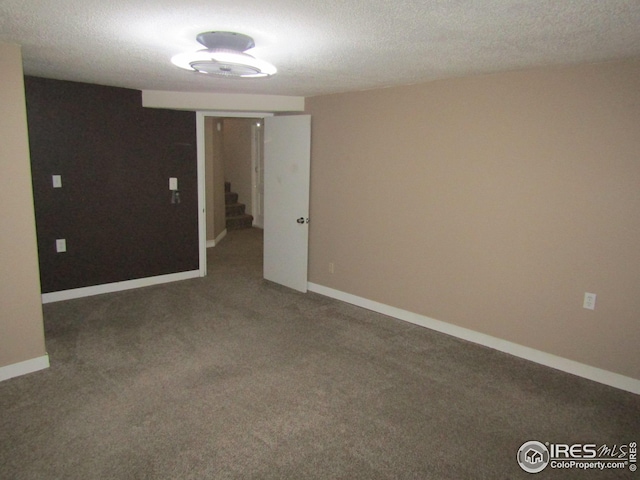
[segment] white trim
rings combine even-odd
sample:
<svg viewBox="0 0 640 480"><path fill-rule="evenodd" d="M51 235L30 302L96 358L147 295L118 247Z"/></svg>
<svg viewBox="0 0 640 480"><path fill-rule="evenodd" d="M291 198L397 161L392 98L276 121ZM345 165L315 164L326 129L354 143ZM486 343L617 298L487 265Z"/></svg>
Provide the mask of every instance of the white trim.
<svg viewBox="0 0 640 480"><path fill-rule="evenodd" d="M301 112L305 110L305 97L297 96L242 94L237 94L206 92L186 92L142 90L142 103L143 107L185 110L244 112Z"/></svg>
<svg viewBox="0 0 640 480"><path fill-rule="evenodd" d="M232 118L259 118L270 117L274 116L274 113L256 112L240 112L210 111L205 110L203 111L199 111L199 113L202 113L206 116L225 118L225 117Z"/></svg>
<svg viewBox="0 0 640 480"><path fill-rule="evenodd" d="M251 172L252 210L251 214L253 217L252 227L264 228L264 218L263 211L264 195L259 195L259 183L263 186L264 176L264 166L262 160L262 152L264 141L262 133L265 130L252 123L251 130Z"/></svg>
<svg viewBox="0 0 640 480"><path fill-rule="evenodd" d="M225 228L215 239L215 244L219 244L222 240L227 234L227 229Z"/></svg>
<svg viewBox="0 0 640 480"><path fill-rule="evenodd" d="M200 270L193 270L184 272L156 276L92 286L66 290L55 292L42 294L42 304L90 296L127 290L149 286L200 277Z"/></svg>
<svg viewBox="0 0 640 480"><path fill-rule="evenodd" d="M196 112L196 135L197 157L197 179L198 201L198 227L199 249L199 275L203 278L207 273L206 249L207 247L206 242L206 175L205 170L206 166L205 143L205 115L201 112Z"/></svg>
<svg viewBox="0 0 640 480"><path fill-rule="evenodd" d="M221 241L227 234L227 229L225 229L213 240L208 240L206 245L208 249L209 248L214 247L221 242Z"/></svg>
<svg viewBox="0 0 640 480"><path fill-rule="evenodd" d="M8 379L20 376L41 370L49 368L50 364L48 355L46 353L44 356L38 357L24 361L2 367L0 367L0 381L8 380Z"/></svg>
<svg viewBox="0 0 640 480"><path fill-rule="evenodd" d="M257 183L257 137L256 139L258 128L256 123L252 123L251 126L251 212L250 212L253 217L252 226L255 226L256 222L257 213L259 209L258 206Z"/></svg>
<svg viewBox="0 0 640 480"><path fill-rule="evenodd" d="M411 312L360 297L327 287L309 282L307 290L339 300L427 328L475 343L543 365L623 390L640 395L640 380L625 376L571 360L518 344Z"/></svg>

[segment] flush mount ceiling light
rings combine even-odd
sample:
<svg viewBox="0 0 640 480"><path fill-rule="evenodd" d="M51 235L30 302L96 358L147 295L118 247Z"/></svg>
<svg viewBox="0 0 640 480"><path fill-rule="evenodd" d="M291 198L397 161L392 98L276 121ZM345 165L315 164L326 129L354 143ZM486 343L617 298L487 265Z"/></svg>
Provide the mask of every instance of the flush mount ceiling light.
<svg viewBox="0 0 640 480"><path fill-rule="evenodd" d="M256 46L251 37L239 33L214 31L201 33L196 37L198 42L207 48L198 51L183 53L173 56L171 60L173 64L181 68L205 74L227 77L242 77L246 78L265 77L273 75L277 72L276 68L269 63L258 59L244 52Z"/></svg>

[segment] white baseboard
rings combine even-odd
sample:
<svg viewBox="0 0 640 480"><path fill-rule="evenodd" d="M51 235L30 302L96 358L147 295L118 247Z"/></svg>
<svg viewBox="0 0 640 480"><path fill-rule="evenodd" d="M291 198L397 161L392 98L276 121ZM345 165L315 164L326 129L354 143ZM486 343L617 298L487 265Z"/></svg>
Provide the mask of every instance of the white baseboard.
<svg viewBox="0 0 640 480"><path fill-rule="evenodd" d="M226 228L216 237L215 242L217 244L219 244L223 238L227 235L227 230Z"/></svg>
<svg viewBox="0 0 640 480"><path fill-rule="evenodd" d="M72 299L132 289L183 280L200 277L200 270L194 270L183 272L156 276L106 284L67 290L42 294L42 302L43 304Z"/></svg>
<svg viewBox="0 0 640 480"><path fill-rule="evenodd" d="M475 343L543 365L623 390L640 395L640 380L618 374L561 357L468 329L437 320L421 315L360 297L327 287L309 282L307 290L329 297L424 327Z"/></svg>
<svg viewBox="0 0 640 480"><path fill-rule="evenodd" d="M44 356L38 357L28 360L5 366L0 368L0 381L8 380L8 379L20 376L44 369L49 368L49 358L46 353Z"/></svg>
<svg viewBox="0 0 640 480"><path fill-rule="evenodd" d="M207 248L214 247L215 245L220 243L223 238L227 235L227 229L225 229L213 240L207 240L206 245Z"/></svg>

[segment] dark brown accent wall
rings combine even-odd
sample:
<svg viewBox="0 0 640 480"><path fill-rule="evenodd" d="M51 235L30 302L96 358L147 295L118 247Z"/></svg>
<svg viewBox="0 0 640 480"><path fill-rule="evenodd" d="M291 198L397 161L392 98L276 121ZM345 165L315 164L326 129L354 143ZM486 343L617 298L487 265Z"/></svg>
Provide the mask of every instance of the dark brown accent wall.
<svg viewBox="0 0 640 480"><path fill-rule="evenodd" d="M196 124L194 112L142 108L140 91L111 87L31 77L25 77L27 109L42 292L45 293L199 269L197 194ZM177 177L181 203L172 205L168 177ZM56 239L66 238L67 252L56 253ZM52 188L52 175L62 175L62 188Z"/></svg>

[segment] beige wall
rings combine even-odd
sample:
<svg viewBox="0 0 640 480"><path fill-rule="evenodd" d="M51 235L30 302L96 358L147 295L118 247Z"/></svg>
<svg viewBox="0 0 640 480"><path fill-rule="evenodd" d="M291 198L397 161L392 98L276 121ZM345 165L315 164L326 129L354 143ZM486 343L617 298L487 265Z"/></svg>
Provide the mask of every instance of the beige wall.
<svg viewBox="0 0 640 480"><path fill-rule="evenodd" d="M640 380L640 78L640 59L628 61L572 67L543 69L433 82L428 84L308 98L306 104L312 120L312 168L309 278L312 282ZM582 308L584 291L598 294L595 312ZM328 262L335 262L335 273L329 273Z"/></svg>
<svg viewBox="0 0 640 480"><path fill-rule="evenodd" d="M0 193L0 207L2 222L0 231L0 368L46 355L44 339L32 190L21 53L18 45L0 44L0 103L2 107L0 115L0 178L4 179Z"/></svg>
<svg viewBox="0 0 640 480"><path fill-rule="evenodd" d="M225 214L224 177L224 161L222 153L222 135L221 130L218 130L218 125L222 126L222 119L215 117L205 117L205 181L206 203L206 224L207 230L206 234L208 242L214 240L226 229Z"/></svg>
<svg viewBox="0 0 640 480"><path fill-rule="evenodd" d="M251 142L252 136L252 125L255 125L257 120L253 118L225 118L223 125L223 144L224 166L225 180L230 182L232 191L238 193L239 197L239 203L246 204L246 213L251 214L252 210L252 146Z"/></svg>

